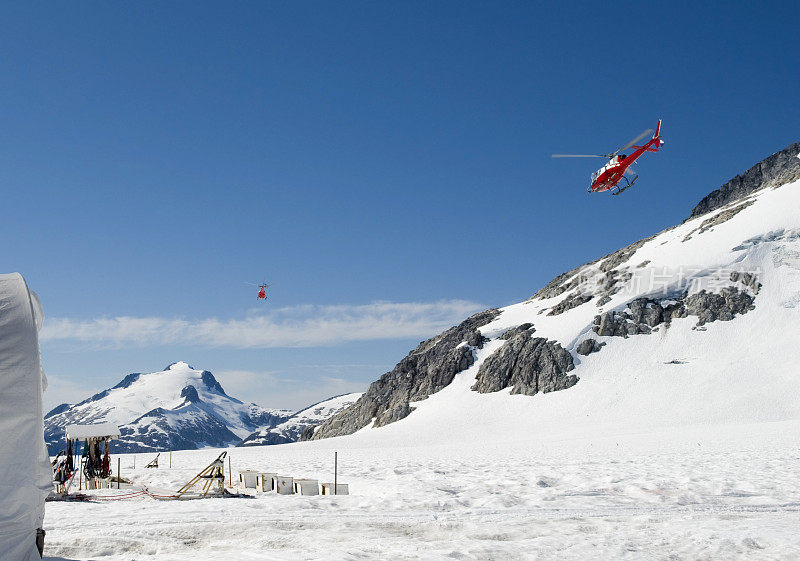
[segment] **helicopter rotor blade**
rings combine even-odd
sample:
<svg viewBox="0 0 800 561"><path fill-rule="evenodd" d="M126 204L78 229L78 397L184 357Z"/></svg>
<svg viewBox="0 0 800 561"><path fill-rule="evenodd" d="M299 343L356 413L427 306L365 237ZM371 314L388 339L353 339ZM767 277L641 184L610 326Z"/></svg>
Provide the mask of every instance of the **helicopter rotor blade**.
<svg viewBox="0 0 800 561"><path fill-rule="evenodd" d="M610 156L612 157L624 150L628 148L644 137L653 132L653 129L647 129L624 146L614 152Z"/></svg>
<svg viewBox="0 0 800 561"><path fill-rule="evenodd" d="M586 155L564 154L552 154L551 157L554 158L584 158L595 157L606 158L609 156L603 155Z"/></svg>

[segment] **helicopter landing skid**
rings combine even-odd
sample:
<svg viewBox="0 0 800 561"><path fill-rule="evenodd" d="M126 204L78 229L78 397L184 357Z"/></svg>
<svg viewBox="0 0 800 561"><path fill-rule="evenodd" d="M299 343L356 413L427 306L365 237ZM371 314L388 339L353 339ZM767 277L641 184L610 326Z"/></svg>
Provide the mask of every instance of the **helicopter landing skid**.
<svg viewBox="0 0 800 561"><path fill-rule="evenodd" d="M633 178L633 180L628 180L628 178L624 176L623 176L626 180L628 182L626 186L622 188L618 188L618 192L612 193L612 195L618 195L620 194L629 188L632 187L638 177L638 175Z"/></svg>

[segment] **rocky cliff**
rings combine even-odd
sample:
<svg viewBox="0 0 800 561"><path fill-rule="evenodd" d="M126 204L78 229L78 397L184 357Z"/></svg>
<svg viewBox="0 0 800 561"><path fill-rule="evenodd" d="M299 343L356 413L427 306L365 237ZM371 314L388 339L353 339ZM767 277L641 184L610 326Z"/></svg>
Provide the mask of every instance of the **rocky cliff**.
<svg viewBox="0 0 800 561"><path fill-rule="evenodd" d="M786 184L800 179L800 159L796 158L800 150L800 141L770 156L749 169L744 173L735 177L702 199L692 211L691 217L699 216L720 208L734 201L739 200L761 189Z"/></svg>
<svg viewBox="0 0 800 561"><path fill-rule="evenodd" d="M305 437L322 438L352 433L371 423L375 426L382 426L406 417L412 411L411 402L421 400L447 386L456 374L470 367L474 362L473 349L482 347L485 339L477 329L491 322L500 312L493 309L477 314L439 335L421 343L392 370L370 385L366 392L350 407L321 424L312 435L306 433Z"/></svg>

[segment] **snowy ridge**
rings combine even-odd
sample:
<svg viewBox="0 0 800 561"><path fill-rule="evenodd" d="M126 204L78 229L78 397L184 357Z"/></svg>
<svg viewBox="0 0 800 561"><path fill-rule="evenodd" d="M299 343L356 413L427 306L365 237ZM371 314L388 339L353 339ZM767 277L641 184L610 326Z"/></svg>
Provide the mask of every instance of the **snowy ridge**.
<svg viewBox="0 0 800 561"><path fill-rule="evenodd" d="M381 427L352 423L356 405L319 426L314 439L349 434L361 445L408 445L456 440L515 441L555 434L580 436L605 431L657 430L678 425L800 420L799 368L795 352L800 328L800 180L780 185L772 184L560 276L527 301L500 309L495 319L477 328L485 342L473 348L474 363L456 375L450 384L422 400L410 402L406 416ZM513 342L503 339L521 328L517 341L542 337L554 350L565 349L572 359L562 376L577 376L577 383L523 395L512 395L511 381L500 391L486 390L485 378L502 379L526 357L512 354L508 363L487 360Z"/></svg>
<svg viewBox="0 0 800 561"><path fill-rule="evenodd" d="M238 446L249 446L283 444L297 441L305 429L315 426L348 407L360 398L363 393L351 393L337 396L310 406L296 413L283 422L272 427L266 427L252 433L241 442Z"/></svg>
<svg viewBox="0 0 800 561"><path fill-rule="evenodd" d="M45 438L52 454L64 447L64 426L73 423L88 424L106 422L119 426L123 437L114 443L116 450L137 451L173 449L188 449L236 444L255 429L280 423L291 415L291 411L264 409L255 404L245 404L227 394L211 372L195 369L184 362L175 362L160 372L128 374L119 384L73 406L63 404L52 410L45 418Z"/></svg>

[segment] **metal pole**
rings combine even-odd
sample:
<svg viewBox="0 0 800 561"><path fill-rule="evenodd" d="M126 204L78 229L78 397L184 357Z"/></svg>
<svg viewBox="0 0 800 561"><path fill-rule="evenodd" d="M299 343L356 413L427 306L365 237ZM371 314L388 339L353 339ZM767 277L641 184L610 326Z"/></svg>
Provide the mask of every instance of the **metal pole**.
<svg viewBox="0 0 800 561"><path fill-rule="evenodd" d="M172 451L170 447L169 454L169 466L171 470L172 464Z"/></svg>
<svg viewBox="0 0 800 561"><path fill-rule="evenodd" d="M121 466L121 460L118 456L118 468L117 472L118 482L117 488L120 489L120 488L121 472L120 474L121 469L120 464Z"/></svg>
<svg viewBox="0 0 800 561"><path fill-rule="evenodd" d="M338 452L335 452L335 460L334 481L334 495L338 495Z"/></svg>
<svg viewBox="0 0 800 561"><path fill-rule="evenodd" d="M232 489L233 488L232 481L232 477L231 458L229 454L228 458L229 462L229 485Z"/></svg>

